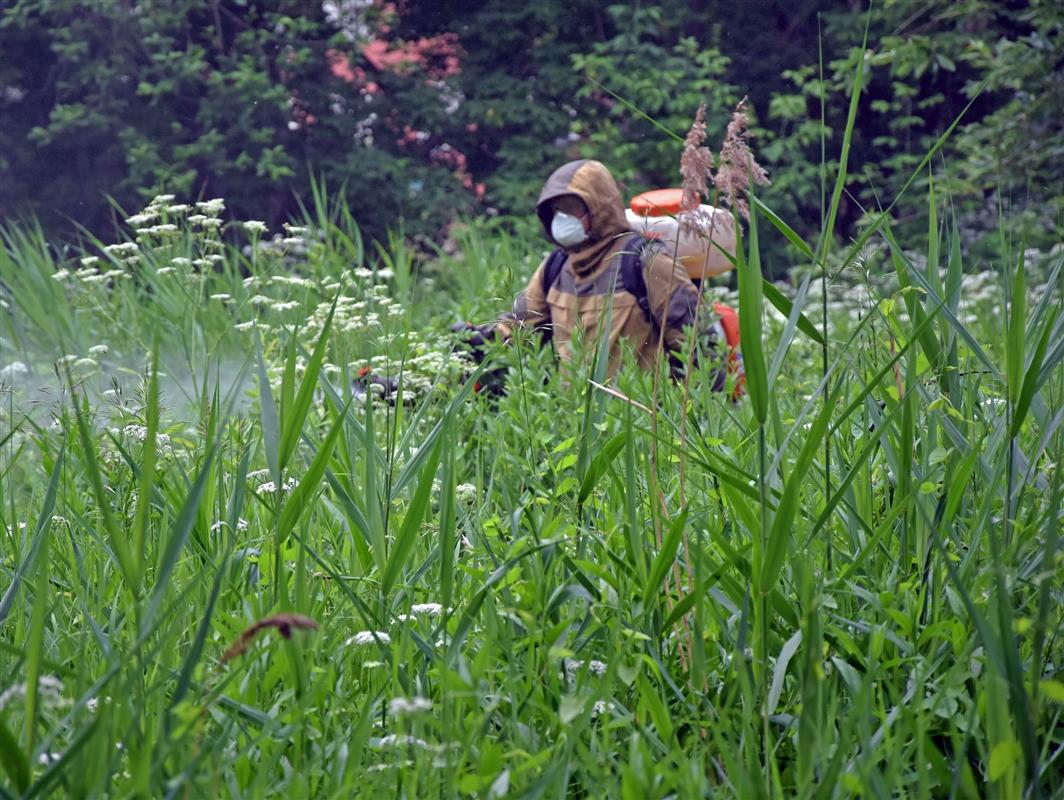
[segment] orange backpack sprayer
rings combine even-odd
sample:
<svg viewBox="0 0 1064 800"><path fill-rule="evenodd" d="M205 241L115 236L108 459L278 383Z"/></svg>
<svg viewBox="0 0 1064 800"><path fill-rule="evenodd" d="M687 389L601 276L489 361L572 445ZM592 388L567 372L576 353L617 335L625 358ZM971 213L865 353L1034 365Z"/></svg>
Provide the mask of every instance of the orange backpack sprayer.
<svg viewBox="0 0 1064 800"><path fill-rule="evenodd" d="M734 263L723 254L735 255L736 239L733 218L726 212L708 205L700 205L702 219L709 221L709 236L680 229L676 216L681 210L682 188L649 191L633 198L625 214L632 229L647 239L660 242L666 253L675 257L686 269L693 282L700 287L703 279L723 274L734 268ZM712 307L718 318L713 327L719 341L727 342L728 349L728 371L734 381L733 400L742 396L745 378L740 347L738 316L735 310L723 303L715 302Z"/></svg>

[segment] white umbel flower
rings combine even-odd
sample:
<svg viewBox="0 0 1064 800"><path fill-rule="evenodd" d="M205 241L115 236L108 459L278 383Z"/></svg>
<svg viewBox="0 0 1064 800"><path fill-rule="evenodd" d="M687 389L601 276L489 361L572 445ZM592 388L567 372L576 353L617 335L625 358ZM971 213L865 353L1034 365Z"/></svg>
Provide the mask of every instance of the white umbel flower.
<svg viewBox="0 0 1064 800"><path fill-rule="evenodd" d="M431 711L432 707L432 703L429 699L422 697L404 698L406 697L398 697L392 699L389 704L389 713L394 716L410 716L425 712Z"/></svg>
<svg viewBox="0 0 1064 800"><path fill-rule="evenodd" d="M365 646L372 645L378 642L385 644L391 644L391 638L388 633L380 631L359 631L345 641L345 646Z"/></svg>

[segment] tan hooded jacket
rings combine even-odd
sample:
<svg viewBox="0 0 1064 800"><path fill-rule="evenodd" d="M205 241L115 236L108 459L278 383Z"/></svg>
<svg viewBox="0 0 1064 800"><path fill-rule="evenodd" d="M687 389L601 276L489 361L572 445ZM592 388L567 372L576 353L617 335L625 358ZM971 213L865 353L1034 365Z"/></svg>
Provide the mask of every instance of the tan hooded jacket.
<svg viewBox="0 0 1064 800"><path fill-rule="evenodd" d="M543 273L548 259L543 260L523 292L516 298L512 312L501 319L497 331L508 338L512 324L535 328L550 326L558 356L564 361L571 361L573 335L580 329L586 340L597 341L600 334L609 333L609 376L619 369L622 341L629 344L641 366L648 369L655 364L661 335L667 352L678 353L682 350L684 326L693 323L698 294L684 267L666 255L643 254L644 276L653 323L647 320L635 297L624 289L620 274L620 255L631 234L619 188L604 164L591 160L578 160L563 165L548 178L537 201L537 212L548 238L552 243L550 201L563 195L577 195L590 211L589 239L570 251L555 284L543 294ZM596 348L586 348L591 358Z"/></svg>

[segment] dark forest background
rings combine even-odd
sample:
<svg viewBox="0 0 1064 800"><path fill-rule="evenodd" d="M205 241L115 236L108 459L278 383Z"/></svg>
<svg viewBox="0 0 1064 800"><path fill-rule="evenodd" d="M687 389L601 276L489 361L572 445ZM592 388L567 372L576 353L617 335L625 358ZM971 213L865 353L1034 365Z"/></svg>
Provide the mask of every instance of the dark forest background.
<svg viewBox="0 0 1064 800"><path fill-rule="evenodd" d="M2 0L0 16L0 219L36 215L53 235L73 234L77 224L104 235L122 211L133 212L156 193L173 193L183 200L221 196L234 216L277 224L307 202L315 179L343 193L363 230L374 238L400 227L408 237L439 242L456 218L529 213L544 177L566 159L587 156L606 161L630 193L678 183L679 145L656 126L684 134L700 101L707 104L711 144L718 144L731 108L748 94L755 119L753 147L773 182L761 196L801 233L819 231L824 177L832 182L857 58L868 63L838 231L852 236L864 213L891 202L936 139L973 102L933 168L971 248L994 235L1003 208L1012 229L1032 247L1059 242L1064 185L1064 3L956 1L853 3L681 0L611 5L585 0L459 0L452 2L401 0ZM926 173L908 191L914 214L926 209Z"/></svg>

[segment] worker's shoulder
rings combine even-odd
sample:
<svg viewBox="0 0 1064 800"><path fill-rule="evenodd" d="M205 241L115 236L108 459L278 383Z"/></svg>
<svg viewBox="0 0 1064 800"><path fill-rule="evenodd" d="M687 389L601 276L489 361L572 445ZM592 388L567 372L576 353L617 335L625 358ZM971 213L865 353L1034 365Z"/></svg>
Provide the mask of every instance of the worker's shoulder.
<svg viewBox="0 0 1064 800"><path fill-rule="evenodd" d="M672 285L693 285L685 267L676 257L659 243L651 240L643 250L643 258L644 274L647 282L668 280Z"/></svg>

